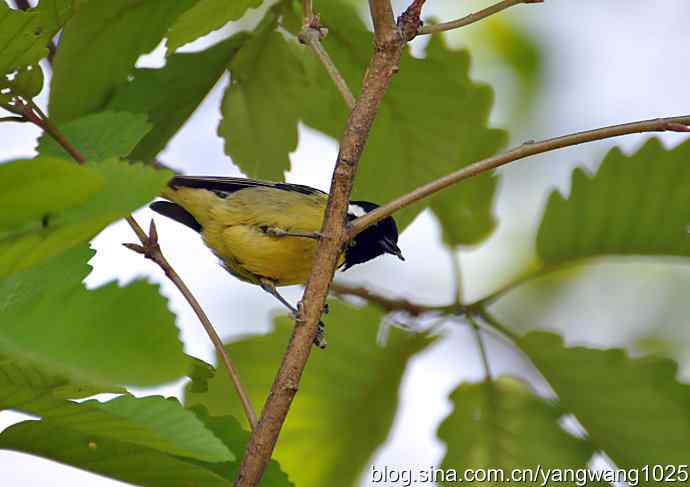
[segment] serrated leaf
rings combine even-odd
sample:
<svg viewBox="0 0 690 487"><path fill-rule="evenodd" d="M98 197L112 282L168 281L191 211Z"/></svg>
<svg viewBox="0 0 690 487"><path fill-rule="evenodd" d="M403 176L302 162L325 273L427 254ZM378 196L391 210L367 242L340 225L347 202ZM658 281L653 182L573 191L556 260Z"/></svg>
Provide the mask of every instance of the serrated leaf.
<svg viewBox="0 0 690 487"><path fill-rule="evenodd" d="M146 114L148 118L153 124L153 129L137 145L131 153L131 159L149 162L165 147L167 143L193 112L222 75L239 48L248 37L243 34L239 34L201 52L178 54L169 57L165 66L159 69L136 69L128 83L118 88L108 105L109 110L123 111Z"/></svg>
<svg viewBox="0 0 690 487"><path fill-rule="evenodd" d="M104 437L117 439L171 454L193 458L210 462L222 462L236 459L234 454L214 435L203 424L192 412L183 408L176 399L167 399L160 396L151 396L139 398L128 395L124 395L104 403L93 400L78 404L77 412L64 417L46 417L54 424Z"/></svg>
<svg viewBox="0 0 690 487"><path fill-rule="evenodd" d="M329 346L326 353L313 353L300 385L300 390L293 403L274 456L300 487L321 486L326 478L330 486L353 486L373 452L387 437L397 406L399 385L409 358L430 344L433 340L419 335L411 335L393 328L386 344L383 348L375 343L382 312L372 307L358 308L339 302L331 302L327 322ZM248 338L227 345L228 351L239 371L254 405L263 404L270 388L292 330L292 322L286 318L279 318L275 332L267 336ZM233 389L226 374L218 374L210 380L208 393L195 394L187 390L187 404L204 404L214 415L231 414L236 417L244 417L240 404L235 396L227 393ZM316 451L319 460L305 465L305 458L316 458Z"/></svg>
<svg viewBox="0 0 690 487"><path fill-rule="evenodd" d="M241 428L239 421L231 416L210 416L205 407L198 405L190 409L208 429L214 433L228 448L239 456L244 451L249 440L249 433ZM274 460L270 460L262 477L261 487L284 487L295 486L289 480L286 473L282 471L279 464ZM235 478L239 465L239 460L235 461L211 464L207 462L197 462L220 475L231 481Z"/></svg>
<svg viewBox="0 0 690 487"><path fill-rule="evenodd" d="M171 28L168 37L167 43L168 55L180 47L215 30L219 29L229 21L240 19L249 8L257 8L263 0L234 0L229 2L225 0L197 0L194 5L179 16Z"/></svg>
<svg viewBox="0 0 690 487"><path fill-rule="evenodd" d="M82 6L66 27L60 41L60 47L54 61L49 106L52 120L57 123L68 121L90 113L101 111L118 86L126 82L139 56L152 50L156 47L176 18L193 4L195 0L183 0L172 2L168 0L110 0L105 2L89 2Z"/></svg>
<svg viewBox="0 0 690 487"><path fill-rule="evenodd" d="M142 281L136 281L124 288L112 283L88 292L81 283L90 270L86 263L94 254L84 246L79 246L30 269L0 280L0 352L16 359L29 360L42 368L70 378L76 382L83 381L93 384L104 385L118 384L153 385L173 380L185 374L188 367L172 314L155 286Z"/></svg>
<svg viewBox="0 0 690 487"><path fill-rule="evenodd" d="M231 81L224 95L221 107L223 117L218 130L219 135L225 139L225 151L247 176L263 179L281 181L290 164L288 154L296 149L298 140L297 125L300 117L301 101L307 95L306 86L307 81L301 62L282 35L274 31L270 16L237 54L230 65Z"/></svg>
<svg viewBox="0 0 690 487"><path fill-rule="evenodd" d="M544 469L569 468L585 468L594 451L591 445L585 440L572 436L562 429L559 422L564 413L556 402L543 399L535 395L526 384L516 379L505 377L493 382L460 385L450 396L455 410L441 423L438 432L439 438L446 443L447 451L442 464L443 469L464 472L468 469L478 470L499 469L508 474L515 469L536 471L538 464ZM524 485L543 485L543 479L539 478ZM451 478L441 485L455 485ZM471 482L470 485L486 485L486 482ZM514 485L510 483L499 482L495 485ZM547 485L557 485L552 481Z"/></svg>
<svg viewBox="0 0 690 487"><path fill-rule="evenodd" d="M354 197L383 203L408 192L421 185L494 153L507 141L505 132L487 127L494 94L489 86L473 82L469 77L469 54L465 51L449 50L440 36L433 36L422 59L413 57L407 48L403 53L400 65L400 74L394 78L380 108L359 165ZM431 206L443 225L445 240L452 245L477 243L487 237L496 225L493 208L496 179L489 174L458 184L439 193L430 200L396 213L395 218L403 228L427 205ZM323 2L318 6L322 19L329 29L324 46L356 95L360 90L362 77L371 54L373 39L353 7L337 2ZM309 97L315 102L308 105L305 123L338 139L343 132L348 111L322 66L316 64L311 52L307 51L318 88Z"/></svg>
<svg viewBox="0 0 690 487"><path fill-rule="evenodd" d="M173 456L154 450L107 438L102 438L57 426L45 421L25 421L9 427L0 434L0 448L32 454L136 485L151 487L188 487L192 485L207 487L231 487L233 483L192 460Z"/></svg>
<svg viewBox="0 0 690 487"><path fill-rule="evenodd" d="M88 165L87 177L92 178L91 174L96 172L101 188L86 196L80 188L81 177L67 181L72 172L65 172L66 176L60 180L64 185L60 188L49 188L40 194L31 192L35 184L23 185L20 192L13 192L10 206L21 205L28 199L32 200L28 214L23 227L0 233L0 277L32 267L69 248L91 239L108 224L127 215L157 196L171 176L170 171L158 170L138 164L132 164L112 159ZM14 180L30 181L41 175L42 166L34 165L32 161L18 161ZM52 193L61 194L70 190L82 195L83 201L68 200L71 206L56 211ZM84 178L87 187L95 188L94 183Z"/></svg>
<svg viewBox="0 0 690 487"><path fill-rule="evenodd" d="M594 447L604 452L620 468L639 468L645 465L663 464L668 465L687 464L687 445L690 441L690 422L687 417L690 406L690 386L676 382L677 366L671 360L655 357L630 359L623 349L596 350L580 347L565 347L560 336L542 332L532 332L518 340L518 344L537 367L557 394L563 409L574 414L587 432Z"/></svg>
<svg viewBox="0 0 690 487"><path fill-rule="evenodd" d="M62 124L59 128L64 137L88 160L101 160L116 157L126 157L146 135L154 127L148 122L146 114L136 114L123 111L106 111L88 115ZM64 149L49 135L43 134L39 139L39 143L36 149L40 155L52 155L65 158L71 158L70 154Z"/></svg>
<svg viewBox="0 0 690 487"><path fill-rule="evenodd" d="M571 193L567 199L555 191L550 196L539 230L537 241L538 254L546 266L555 266L568 261L606 255L657 255L690 256L690 234L688 230L690 223L690 168L687 163L690 156L690 140L670 150L665 149L657 139L651 139L636 153L626 157L619 149L610 150L595 175L589 177L581 168L573 172Z"/></svg>
<svg viewBox="0 0 690 487"><path fill-rule="evenodd" d="M41 1L38 7L23 11L12 9L4 2L0 2L0 78L18 68L29 65L33 65L48 55L47 45L50 40L73 13L71 0L55 0L51 1Z"/></svg>

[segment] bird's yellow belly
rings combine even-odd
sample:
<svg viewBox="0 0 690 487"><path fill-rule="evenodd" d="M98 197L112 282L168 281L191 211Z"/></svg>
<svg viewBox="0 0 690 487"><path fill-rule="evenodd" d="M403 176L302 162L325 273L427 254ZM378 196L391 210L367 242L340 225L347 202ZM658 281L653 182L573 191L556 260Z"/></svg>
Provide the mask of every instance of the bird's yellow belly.
<svg viewBox="0 0 690 487"><path fill-rule="evenodd" d="M289 236L285 237L277 237L269 236L258 227L250 225L236 225L227 227L206 228L203 233L206 242L223 261L228 270L237 277L243 280L257 284L263 279L268 279L278 286L303 284L309 276L317 243L316 239Z"/></svg>

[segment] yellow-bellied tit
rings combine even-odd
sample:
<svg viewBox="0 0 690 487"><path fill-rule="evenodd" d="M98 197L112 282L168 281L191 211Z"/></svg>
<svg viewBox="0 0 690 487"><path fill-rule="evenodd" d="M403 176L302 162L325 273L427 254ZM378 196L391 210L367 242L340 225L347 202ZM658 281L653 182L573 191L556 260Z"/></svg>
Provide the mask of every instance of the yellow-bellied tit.
<svg viewBox="0 0 690 487"><path fill-rule="evenodd" d="M241 178L177 176L171 180L162 196L169 201L157 201L149 205L153 210L199 232L207 246L220 258L224 267L237 278L260 286L296 314L296 309L278 293L275 287L305 283L309 275L329 194L308 186L286 183L278 183ZM397 245L398 233L396 222L389 216L358 234L339 258L338 265L344 270L387 253L404 260ZM348 207L348 220L352 220L376 208L376 204L366 201L351 201Z"/></svg>

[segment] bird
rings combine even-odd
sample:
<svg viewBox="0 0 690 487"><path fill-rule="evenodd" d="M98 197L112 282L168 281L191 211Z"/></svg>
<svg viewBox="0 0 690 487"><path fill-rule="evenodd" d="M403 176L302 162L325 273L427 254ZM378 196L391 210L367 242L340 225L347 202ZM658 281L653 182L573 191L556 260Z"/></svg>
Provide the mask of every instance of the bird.
<svg viewBox="0 0 690 487"><path fill-rule="evenodd" d="M277 287L305 283L309 275L329 194L312 187L298 184L232 177L192 176L174 176L160 196L165 199L149 204L152 210L198 232L206 245L219 259L223 267L236 278L259 286L278 300L296 316L298 311L278 292ZM348 245L339 257L337 266L343 271L387 253L405 261L398 244L398 228L393 217L387 217L358 234ZM369 201L349 201L347 219L351 221L375 209L378 205ZM322 322L315 344L323 349L325 342Z"/></svg>

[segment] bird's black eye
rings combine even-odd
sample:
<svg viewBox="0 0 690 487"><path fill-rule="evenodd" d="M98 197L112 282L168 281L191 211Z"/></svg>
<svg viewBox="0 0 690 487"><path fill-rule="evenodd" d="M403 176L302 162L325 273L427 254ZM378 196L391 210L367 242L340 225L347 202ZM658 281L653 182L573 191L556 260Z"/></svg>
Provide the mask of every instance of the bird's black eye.
<svg viewBox="0 0 690 487"><path fill-rule="evenodd" d="M217 196L222 199L226 199L229 195L229 193L228 192L220 191L213 191L213 193Z"/></svg>

